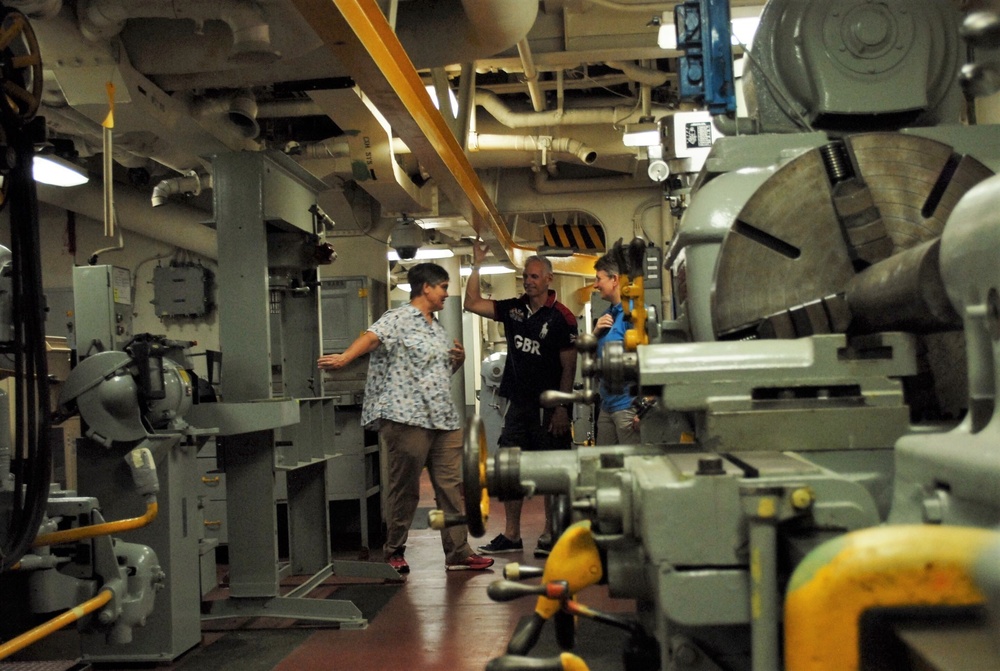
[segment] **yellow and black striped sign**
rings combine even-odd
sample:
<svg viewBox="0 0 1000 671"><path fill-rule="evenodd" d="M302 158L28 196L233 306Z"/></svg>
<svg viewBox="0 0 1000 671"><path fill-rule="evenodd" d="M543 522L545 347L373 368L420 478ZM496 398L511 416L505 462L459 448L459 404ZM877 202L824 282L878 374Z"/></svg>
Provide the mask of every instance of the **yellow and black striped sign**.
<svg viewBox="0 0 1000 671"><path fill-rule="evenodd" d="M551 247L573 249L580 251L604 251L606 247L605 235L603 229L598 225L564 224L566 225L552 224L544 227L542 232L545 244Z"/></svg>

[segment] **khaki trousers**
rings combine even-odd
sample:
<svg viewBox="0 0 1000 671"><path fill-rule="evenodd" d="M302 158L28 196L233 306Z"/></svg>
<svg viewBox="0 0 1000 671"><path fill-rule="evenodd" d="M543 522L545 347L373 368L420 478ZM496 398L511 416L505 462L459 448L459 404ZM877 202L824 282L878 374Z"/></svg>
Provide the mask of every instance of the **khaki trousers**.
<svg viewBox="0 0 1000 671"><path fill-rule="evenodd" d="M434 430L382 420L379 432L386 446L388 458L387 535L383 556L388 559L392 554L405 551L409 530L419 503L421 470L426 466L433 487L438 508L447 514L464 514L462 490L462 430ZM467 541L467 526L461 525L446 528L440 532L446 563L459 563L473 553Z"/></svg>
<svg viewBox="0 0 1000 671"><path fill-rule="evenodd" d="M636 410L630 407L619 411L609 412L602 410L597 420L597 445L611 445L636 444L640 442L640 432L634 428L633 421L636 415Z"/></svg>

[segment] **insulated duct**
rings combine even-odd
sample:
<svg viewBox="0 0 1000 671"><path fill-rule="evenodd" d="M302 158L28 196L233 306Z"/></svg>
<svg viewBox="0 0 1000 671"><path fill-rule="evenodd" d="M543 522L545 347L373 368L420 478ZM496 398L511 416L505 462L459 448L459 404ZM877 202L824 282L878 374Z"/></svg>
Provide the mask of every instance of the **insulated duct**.
<svg viewBox="0 0 1000 671"><path fill-rule="evenodd" d="M416 68L435 67L472 61L492 56L511 48L527 36L536 19L539 3L535 0L417 0L399 4L396 25L396 35Z"/></svg>
<svg viewBox="0 0 1000 671"><path fill-rule="evenodd" d="M81 33L93 40L106 39L119 35L128 19L149 18L188 19L200 26L207 20L219 20L225 22L232 32L233 43L228 60L243 65L265 65L277 61L278 55L271 45L269 27L259 6L255 3L244 0L215 0L211 3L197 0L78 0L77 11Z"/></svg>
<svg viewBox="0 0 1000 671"><path fill-rule="evenodd" d="M217 232L201 223L212 217L209 213L188 206L173 204L154 209L150 208L148 194L118 185L115 191L115 208L120 226L145 236L195 253L214 260L218 258ZM101 185L92 181L79 187L66 188L37 184L37 192L39 201L74 212L100 222L104 219L104 193Z"/></svg>

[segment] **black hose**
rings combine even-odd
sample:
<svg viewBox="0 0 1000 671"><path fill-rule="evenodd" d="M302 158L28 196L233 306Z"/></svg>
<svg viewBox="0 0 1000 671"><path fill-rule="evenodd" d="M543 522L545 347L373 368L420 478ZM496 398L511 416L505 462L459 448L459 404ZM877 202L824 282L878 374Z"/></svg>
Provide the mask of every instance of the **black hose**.
<svg viewBox="0 0 1000 671"><path fill-rule="evenodd" d="M16 402L14 456L17 462L15 473L15 494L7 536L0 551L0 571L6 571L27 552L38 531L45 513L52 465L52 453L49 441L50 427L49 387L44 328L44 303L42 286L37 194L30 173L34 146L12 113L0 105L3 112L0 121L10 144L17 153L16 165L9 176L8 198L10 209L11 249L13 258L15 389Z"/></svg>

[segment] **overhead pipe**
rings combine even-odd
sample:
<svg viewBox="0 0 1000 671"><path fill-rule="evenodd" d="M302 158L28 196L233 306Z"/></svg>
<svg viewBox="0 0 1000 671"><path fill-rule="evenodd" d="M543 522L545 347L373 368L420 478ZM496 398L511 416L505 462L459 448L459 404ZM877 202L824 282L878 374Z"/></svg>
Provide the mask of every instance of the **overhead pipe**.
<svg viewBox="0 0 1000 671"><path fill-rule="evenodd" d="M541 112L513 112L497 95L481 89L476 91L475 101L477 105L484 108L500 123L510 128L567 125L613 124L638 122L642 112L633 106L622 106L591 108L578 108L563 110L553 110ZM670 108L660 105L652 105L651 112L655 117L664 116L673 112Z"/></svg>
<svg viewBox="0 0 1000 671"><path fill-rule="evenodd" d="M546 108L546 104L544 95L539 87L538 74L527 39L522 39L517 43L517 47L524 71L524 79L528 89L533 108L535 112L543 112Z"/></svg>
<svg viewBox="0 0 1000 671"><path fill-rule="evenodd" d="M257 3L246 0L215 0L211 2L196 0L91 0L78 4L78 19L81 32L90 40L110 39L122 31L128 19L141 18L191 19L200 27L206 20L219 20L228 24L233 36L233 46L228 60L245 65L263 65L272 63L279 58L271 44L269 26L266 21L262 10Z"/></svg>
<svg viewBox="0 0 1000 671"><path fill-rule="evenodd" d="M580 141L569 138L554 138L550 136L524 135L482 134L473 132L468 135L467 147L470 152L485 151L545 151L556 154L566 154L574 156L582 163L589 165L593 164L598 156L597 151ZM400 138L392 138L393 154L406 154L411 152Z"/></svg>
<svg viewBox="0 0 1000 671"><path fill-rule="evenodd" d="M627 61L607 61L607 66L620 70L633 81L653 87L657 87L662 85L677 75L665 72L655 68L646 67Z"/></svg>
<svg viewBox="0 0 1000 671"><path fill-rule="evenodd" d="M291 145L286 147L286 153L298 159L336 159L350 156L350 146L347 141L331 138L317 142ZM402 142L395 138L393 142L394 149L397 144L406 147Z"/></svg>
<svg viewBox="0 0 1000 671"><path fill-rule="evenodd" d="M170 195L178 194L199 195L203 189L211 189L213 185L213 178L211 173L200 174L195 171L190 171L186 175L163 180L154 187L151 202L153 207L160 207L166 203Z"/></svg>
<svg viewBox="0 0 1000 671"><path fill-rule="evenodd" d="M578 140L567 138L553 138L549 136L480 134L470 134L469 149L475 151L512 150L517 151L546 151L558 154L568 154L574 156L587 165L593 164L596 160L598 155L596 151Z"/></svg>

